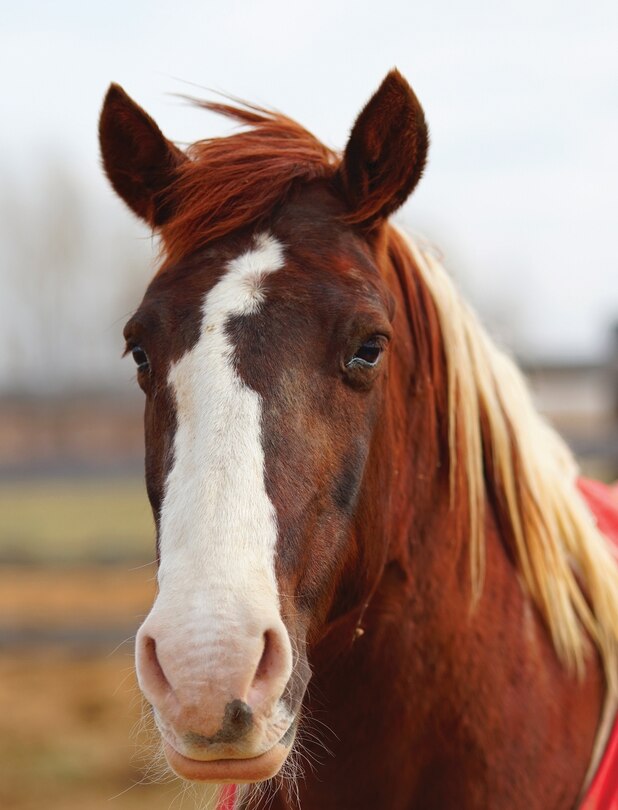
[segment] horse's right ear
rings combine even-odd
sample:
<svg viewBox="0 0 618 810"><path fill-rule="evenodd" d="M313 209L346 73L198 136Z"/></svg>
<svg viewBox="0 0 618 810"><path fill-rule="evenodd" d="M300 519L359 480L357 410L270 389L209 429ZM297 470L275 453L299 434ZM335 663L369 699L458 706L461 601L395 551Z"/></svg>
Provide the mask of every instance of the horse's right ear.
<svg viewBox="0 0 618 810"><path fill-rule="evenodd" d="M114 189L135 213L153 227L162 225L173 214L173 202L169 194L169 189L176 176L177 169L187 159L184 153L164 137L154 120L126 94L118 84L111 84L104 101L99 123L99 139L104 169Z"/></svg>

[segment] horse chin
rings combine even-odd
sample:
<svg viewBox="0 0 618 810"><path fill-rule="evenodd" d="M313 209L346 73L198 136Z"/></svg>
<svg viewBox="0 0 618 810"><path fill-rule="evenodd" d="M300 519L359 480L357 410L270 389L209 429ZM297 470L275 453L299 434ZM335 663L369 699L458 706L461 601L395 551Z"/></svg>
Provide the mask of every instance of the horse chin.
<svg viewBox="0 0 618 810"><path fill-rule="evenodd" d="M208 783L227 784L225 783L243 784L261 782L272 778L279 772L291 750L291 745L284 745L281 741L265 752L255 757L229 759L199 760L188 757L177 751L171 744L163 740L164 750L169 766L180 777L186 780Z"/></svg>

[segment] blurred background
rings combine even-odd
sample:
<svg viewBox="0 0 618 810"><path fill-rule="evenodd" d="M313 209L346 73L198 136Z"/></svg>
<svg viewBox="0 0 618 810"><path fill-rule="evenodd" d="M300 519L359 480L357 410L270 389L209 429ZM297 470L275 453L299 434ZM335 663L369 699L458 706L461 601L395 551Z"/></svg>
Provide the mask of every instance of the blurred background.
<svg viewBox="0 0 618 810"><path fill-rule="evenodd" d="M177 782L158 784L132 672L132 637L154 594L153 529L142 481L141 401L130 360L121 360L123 324L137 304L156 263L157 242L111 193L100 171L96 134L98 111L109 81L119 81L178 144L228 132L230 125L188 105L174 94L208 95L207 87L277 108L298 119L331 146L342 148L354 118L387 71L395 64L411 82L426 110L432 133L430 163L419 187L398 220L440 247L446 264L493 333L524 364L540 407L568 438L587 472L608 480L618 477L618 8L615 0L486 2L386 0L370 2L256 0L88 3L23 1L3 6L0 33L0 640L0 807L18 810L79 810L194 807Z"/></svg>

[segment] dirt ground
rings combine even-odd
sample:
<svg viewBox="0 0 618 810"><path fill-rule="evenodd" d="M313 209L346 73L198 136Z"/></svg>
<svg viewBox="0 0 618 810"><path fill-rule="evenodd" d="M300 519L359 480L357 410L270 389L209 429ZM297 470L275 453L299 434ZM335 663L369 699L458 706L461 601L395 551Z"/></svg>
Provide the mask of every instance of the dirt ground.
<svg viewBox="0 0 618 810"><path fill-rule="evenodd" d="M96 655L82 656L56 649L41 650L0 655L0 806L5 810L144 810L189 810L204 805L206 796L191 789L187 792L179 780L171 780L160 764L156 740L148 715L142 716L143 709L134 678L130 653L117 653L108 657Z"/></svg>
<svg viewBox="0 0 618 810"><path fill-rule="evenodd" d="M148 713L144 709L134 675L132 634L151 603L154 591L152 565L131 570L120 567L35 568L17 566L0 568L0 637L11 638L0 650L0 809L5 810L191 810L209 805L207 792L186 786L161 767L157 739Z"/></svg>

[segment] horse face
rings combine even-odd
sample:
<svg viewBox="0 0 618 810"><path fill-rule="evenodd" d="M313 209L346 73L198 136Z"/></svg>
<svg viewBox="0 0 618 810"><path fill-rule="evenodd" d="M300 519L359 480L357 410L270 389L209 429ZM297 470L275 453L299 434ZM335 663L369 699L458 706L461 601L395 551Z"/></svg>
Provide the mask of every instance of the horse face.
<svg viewBox="0 0 618 810"><path fill-rule="evenodd" d="M170 765L183 777L218 782L255 782L276 774L290 750L309 673L306 651L337 617L362 605L377 554L359 530L366 464L375 442L391 335L392 302L373 260L382 220L403 201L421 174L427 138L420 106L402 77L392 72L358 118L340 167L333 167L318 147L323 177L299 185L256 227L239 228L166 264L152 282L139 309L124 331L128 346L138 365L138 379L146 394L145 426L147 487L157 524L159 570L157 598L137 637L136 653L139 684L153 707ZM117 87L110 88L99 126L105 169L115 189L135 212L163 231L179 204L177 180L186 169L186 157L163 137L156 124ZM283 121L280 147L284 153L296 131ZM190 199L197 201L212 192L206 186ZM253 153L238 178L255 167ZM306 160L306 141L297 160Z"/></svg>
<svg viewBox="0 0 618 810"><path fill-rule="evenodd" d="M379 404L391 332L390 300L363 240L333 221L331 229L305 227L299 245L291 238L323 192L294 205L270 229L208 251L157 276L124 333L139 365L138 378L146 393L147 486L158 526L159 594L136 639L139 684L152 705L173 766L185 776L251 782L271 775L286 757L293 740L296 721L309 676L306 641L317 638L335 607L338 585L358 551L353 538L353 525Z"/></svg>

